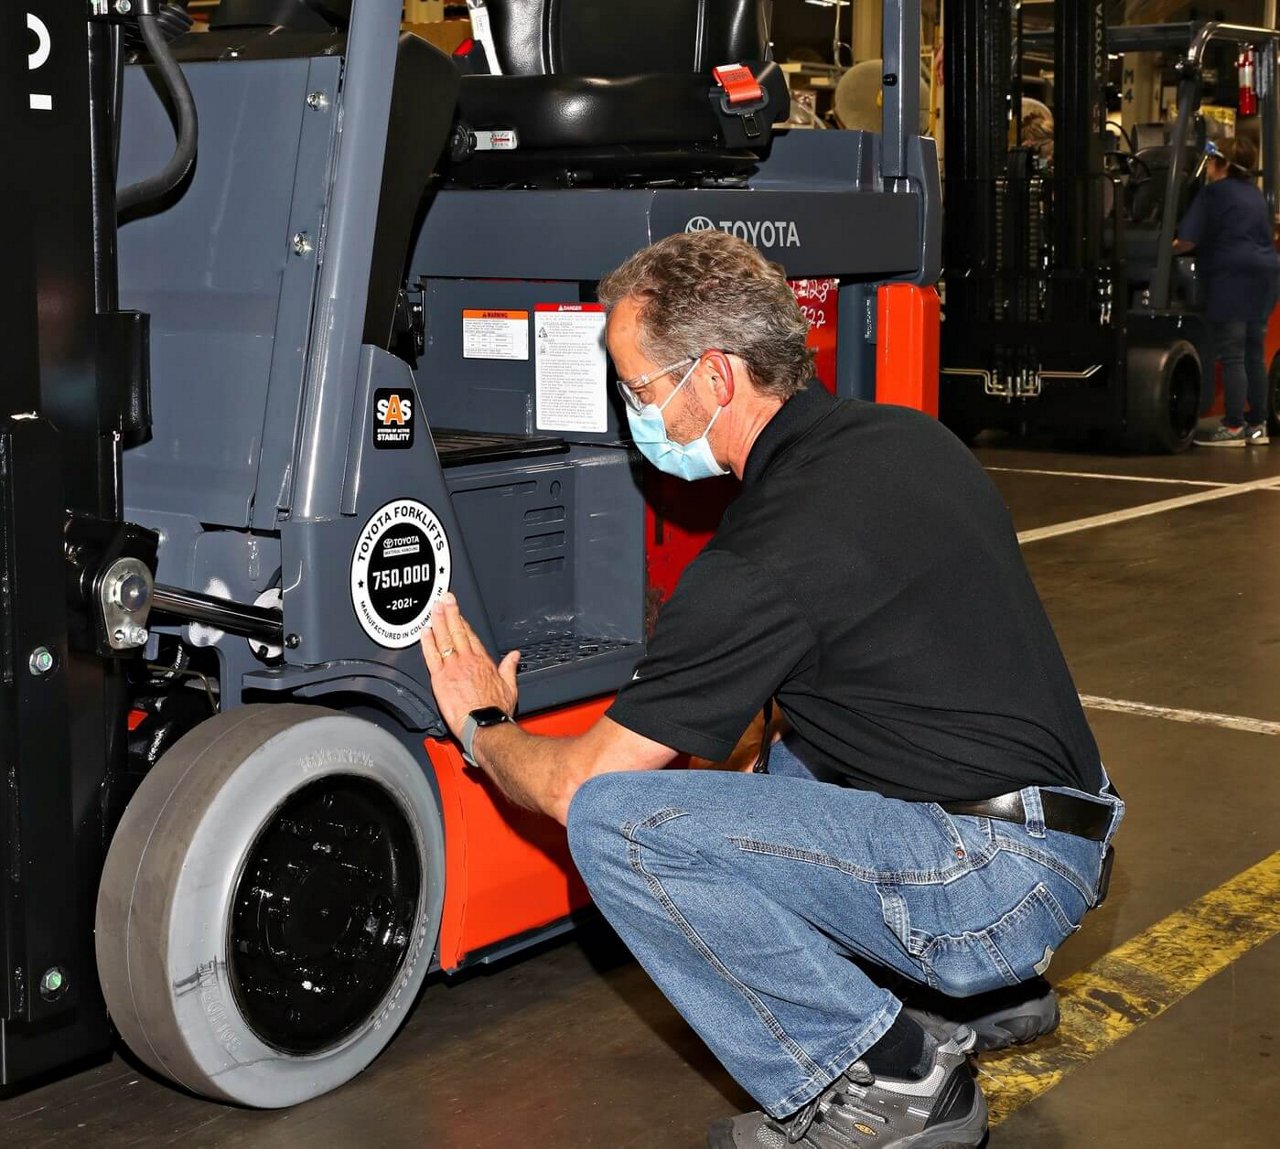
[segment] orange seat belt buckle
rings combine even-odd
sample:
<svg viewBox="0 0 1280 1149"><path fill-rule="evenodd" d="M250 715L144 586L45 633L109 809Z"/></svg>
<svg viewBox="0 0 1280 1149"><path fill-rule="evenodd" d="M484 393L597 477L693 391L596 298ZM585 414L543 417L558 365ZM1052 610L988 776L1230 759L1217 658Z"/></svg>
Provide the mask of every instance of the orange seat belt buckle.
<svg viewBox="0 0 1280 1149"><path fill-rule="evenodd" d="M731 107L746 103L758 102L764 98L764 93L750 69L741 64L720 65L713 69L713 77L723 90Z"/></svg>

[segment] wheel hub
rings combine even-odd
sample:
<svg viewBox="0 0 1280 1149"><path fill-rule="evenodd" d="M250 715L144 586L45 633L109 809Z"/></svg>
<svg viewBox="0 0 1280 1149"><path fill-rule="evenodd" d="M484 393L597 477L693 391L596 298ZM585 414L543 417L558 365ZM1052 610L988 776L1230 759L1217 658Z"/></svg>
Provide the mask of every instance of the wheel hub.
<svg viewBox="0 0 1280 1149"><path fill-rule="evenodd" d="M248 853L233 899L229 928L228 964L232 987L247 1023L263 1041L285 1052L308 1055L332 1046L361 1026L382 1003L398 975L412 939L422 883L416 843L405 814L386 790L364 779L340 775L312 782L293 794L262 831Z"/></svg>

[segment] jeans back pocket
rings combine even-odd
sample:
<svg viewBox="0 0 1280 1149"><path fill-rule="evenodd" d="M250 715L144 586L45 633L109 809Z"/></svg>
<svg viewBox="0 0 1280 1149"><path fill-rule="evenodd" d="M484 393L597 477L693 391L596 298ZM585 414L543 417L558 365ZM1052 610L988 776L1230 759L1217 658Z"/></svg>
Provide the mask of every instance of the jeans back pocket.
<svg viewBox="0 0 1280 1149"><path fill-rule="evenodd" d="M1077 929L1055 896L1044 883L1039 883L1010 910L986 928L958 933L934 935L924 947L919 959L930 986L951 996L967 996L1018 983L1043 972L1062 941Z"/></svg>

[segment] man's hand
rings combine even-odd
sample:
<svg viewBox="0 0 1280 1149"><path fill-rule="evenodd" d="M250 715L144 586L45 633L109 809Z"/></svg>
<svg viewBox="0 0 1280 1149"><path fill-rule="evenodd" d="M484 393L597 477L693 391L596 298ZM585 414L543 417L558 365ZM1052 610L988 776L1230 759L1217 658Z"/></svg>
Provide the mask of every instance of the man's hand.
<svg viewBox="0 0 1280 1149"><path fill-rule="evenodd" d="M430 629L422 635L421 644L436 702L447 725L455 737L460 737L463 722L471 711L483 707L496 706L511 716L515 711L518 694L516 680L520 651L510 651L499 665L495 663L459 610L454 595L445 594L435 609Z"/></svg>

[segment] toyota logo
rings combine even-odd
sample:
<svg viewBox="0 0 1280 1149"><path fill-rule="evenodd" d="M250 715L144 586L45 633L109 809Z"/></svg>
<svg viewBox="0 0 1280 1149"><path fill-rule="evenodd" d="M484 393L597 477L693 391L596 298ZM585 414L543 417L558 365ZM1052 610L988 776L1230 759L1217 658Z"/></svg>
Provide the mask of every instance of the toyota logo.
<svg viewBox="0 0 1280 1149"><path fill-rule="evenodd" d="M716 229L715 223L709 218L705 216L695 216L688 221L684 229L686 233L690 233Z"/></svg>

